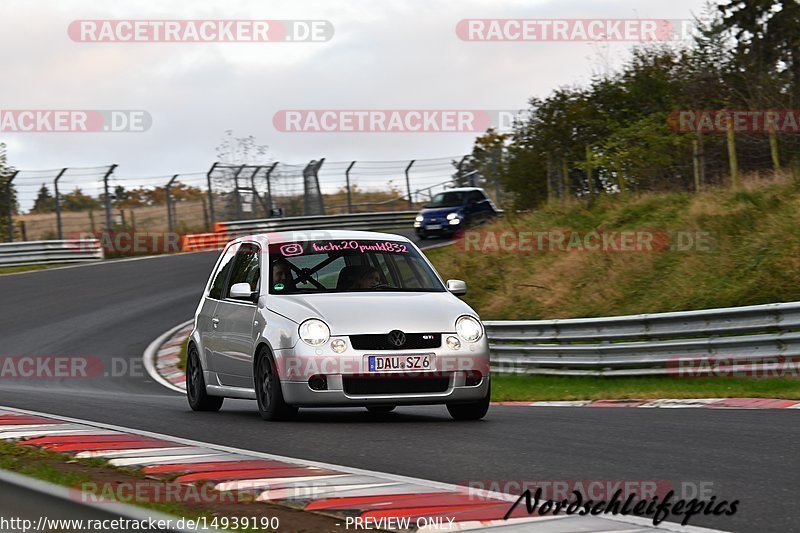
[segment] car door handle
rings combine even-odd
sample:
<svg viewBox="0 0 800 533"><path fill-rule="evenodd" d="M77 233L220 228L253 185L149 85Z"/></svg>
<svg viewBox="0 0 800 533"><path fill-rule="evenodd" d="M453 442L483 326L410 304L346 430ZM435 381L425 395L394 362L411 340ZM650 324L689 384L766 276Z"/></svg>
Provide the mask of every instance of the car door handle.
<svg viewBox="0 0 800 533"><path fill-rule="evenodd" d="M217 327L220 321L219 318L212 318L212 320L211 321L214 328L218 328Z"/></svg>

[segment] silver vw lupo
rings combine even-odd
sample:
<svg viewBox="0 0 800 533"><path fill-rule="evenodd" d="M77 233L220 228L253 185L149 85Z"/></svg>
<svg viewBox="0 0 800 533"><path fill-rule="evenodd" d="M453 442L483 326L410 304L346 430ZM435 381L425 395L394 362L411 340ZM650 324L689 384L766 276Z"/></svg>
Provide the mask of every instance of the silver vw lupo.
<svg viewBox="0 0 800 533"><path fill-rule="evenodd" d="M363 406L372 412L387 412L399 405L445 404L452 417L458 420L480 419L487 413L490 397L489 350L483 327L475 312L456 296L466 293L466 283L455 279L444 283L418 248L406 238L391 234L351 231L273 233L236 239L226 246L211 275L196 313L187 353L186 381L189 404L195 410L215 411L221 408L224 398L256 399L261 416L266 420L291 419L300 407L334 407Z"/></svg>

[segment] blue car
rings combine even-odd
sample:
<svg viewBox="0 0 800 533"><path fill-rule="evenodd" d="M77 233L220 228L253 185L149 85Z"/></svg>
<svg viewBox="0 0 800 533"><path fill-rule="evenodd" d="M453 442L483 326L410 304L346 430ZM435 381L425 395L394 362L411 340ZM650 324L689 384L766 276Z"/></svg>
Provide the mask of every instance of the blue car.
<svg viewBox="0 0 800 533"><path fill-rule="evenodd" d="M497 210L483 189L474 187L466 187L447 190L435 195L428 204L424 206L416 218L414 224L415 231L420 238L437 235L442 236L451 236L459 230L469 227L479 225L497 216Z"/></svg>

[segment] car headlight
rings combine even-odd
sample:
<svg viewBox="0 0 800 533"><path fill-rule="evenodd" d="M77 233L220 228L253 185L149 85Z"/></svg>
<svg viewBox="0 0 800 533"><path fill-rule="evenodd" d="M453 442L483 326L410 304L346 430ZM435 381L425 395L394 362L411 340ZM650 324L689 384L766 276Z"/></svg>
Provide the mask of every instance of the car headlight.
<svg viewBox="0 0 800 533"><path fill-rule="evenodd" d="M462 339L468 342L475 342L481 338L483 334L483 329L481 323L473 317L465 315L457 319L456 324L456 331Z"/></svg>
<svg viewBox="0 0 800 533"><path fill-rule="evenodd" d="M459 217L459 213L453 212L454 213L449 213L446 218L448 219L446 220L451 220L458 219Z"/></svg>
<svg viewBox="0 0 800 533"><path fill-rule="evenodd" d="M421 215L417 215L415 219L416 222L422 222L424 221L424 217Z"/></svg>
<svg viewBox="0 0 800 533"><path fill-rule="evenodd" d="M324 322L318 319L310 319L303 322L299 327L299 336L305 343L311 346L320 346L326 343L330 337L330 329Z"/></svg>

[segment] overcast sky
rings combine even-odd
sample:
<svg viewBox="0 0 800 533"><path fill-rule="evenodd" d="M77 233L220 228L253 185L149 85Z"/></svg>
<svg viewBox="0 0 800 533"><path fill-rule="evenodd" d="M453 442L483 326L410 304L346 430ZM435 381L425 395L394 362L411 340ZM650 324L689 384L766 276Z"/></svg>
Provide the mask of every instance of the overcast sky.
<svg viewBox="0 0 800 533"><path fill-rule="evenodd" d="M632 45L624 43L464 42L454 32L458 21L465 18L645 18L686 19L702 12L704 0L643 1L639 0L349 0L102 1L4 0L0 28L4 78L0 88L0 109L142 109L152 115L152 127L145 133L0 133L0 141L7 143L9 163L22 169L119 164L118 173L129 176L148 176L205 170L209 166L225 130L232 129L237 136L254 135L259 143L268 145L270 159L298 163L325 156L330 161L429 158L469 152L474 133L284 133L275 130L272 119L277 111L288 109L522 109L531 96L543 96L560 85L586 82L591 75L617 66ZM331 21L336 34L326 43L85 43L69 40L68 25L77 19L321 19Z"/></svg>

